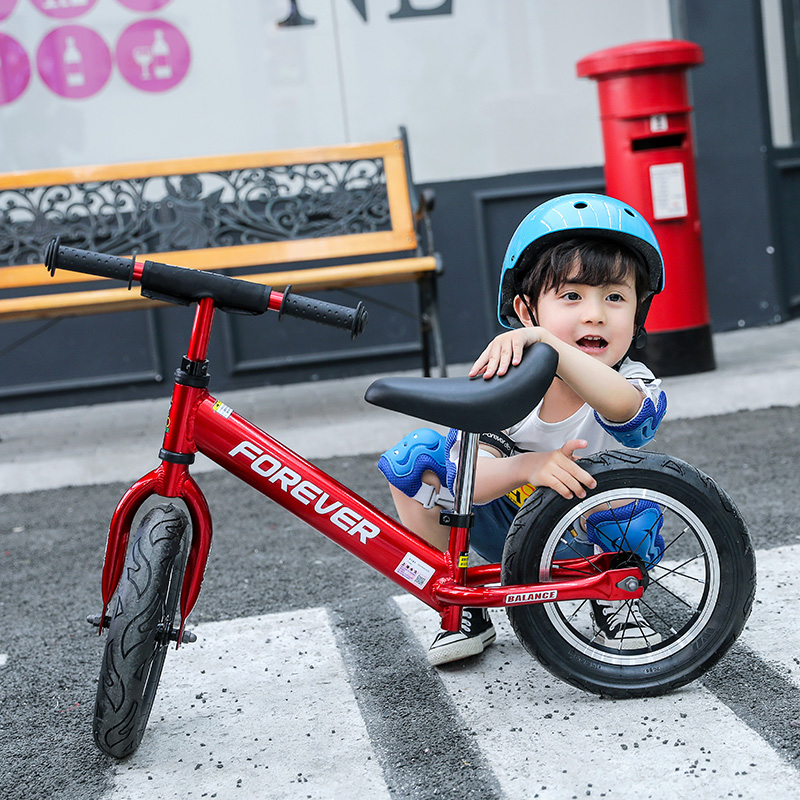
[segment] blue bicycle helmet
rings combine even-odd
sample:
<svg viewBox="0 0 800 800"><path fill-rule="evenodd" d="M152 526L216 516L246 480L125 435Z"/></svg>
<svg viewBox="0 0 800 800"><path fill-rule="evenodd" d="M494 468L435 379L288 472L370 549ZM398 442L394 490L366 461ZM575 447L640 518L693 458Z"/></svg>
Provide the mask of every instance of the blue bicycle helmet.
<svg viewBox="0 0 800 800"><path fill-rule="evenodd" d="M649 279L649 290L641 305L637 326L642 328L652 297L664 289L664 271L662 255L654 233L645 219L627 204L608 196L584 193L577 193L557 197L540 205L526 216L512 236L505 255L500 280L498 303L498 319L505 328L512 328L521 326L513 307L514 299L518 293L518 282L515 278L514 271L523 254L528 264L546 249L573 237L579 232L621 243L639 255L646 266Z"/></svg>

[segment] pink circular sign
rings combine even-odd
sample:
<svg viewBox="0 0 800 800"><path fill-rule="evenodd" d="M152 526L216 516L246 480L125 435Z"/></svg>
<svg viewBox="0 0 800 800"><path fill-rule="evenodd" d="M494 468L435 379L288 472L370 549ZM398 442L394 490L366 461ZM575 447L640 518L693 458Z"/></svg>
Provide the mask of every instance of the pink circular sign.
<svg viewBox="0 0 800 800"><path fill-rule="evenodd" d="M97 0L31 0L32 3L43 13L50 17L61 19L65 19L74 18L87 12L96 4Z"/></svg>
<svg viewBox="0 0 800 800"><path fill-rule="evenodd" d="M9 16L13 10L18 0L0 0L0 20L2 20Z"/></svg>
<svg viewBox="0 0 800 800"><path fill-rule="evenodd" d="M54 29L42 40L37 53L37 65L40 76L49 89L62 97L74 99L86 98L98 92L107 82L111 73L112 61L109 49L100 35L91 29L75 25L69 25Z"/></svg>
<svg viewBox="0 0 800 800"><path fill-rule="evenodd" d="M0 34L0 105L4 105L13 101L23 93L29 83L31 71L29 59L22 45L16 39L4 34Z"/></svg>
<svg viewBox="0 0 800 800"><path fill-rule="evenodd" d="M134 11L149 12L153 12L162 8L172 0L118 0L122 5Z"/></svg>
<svg viewBox="0 0 800 800"><path fill-rule="evenodd" d="M122 75L133 86L144 91L157 92L168 90L178 84L186 75L190 62L190 49L187 41L181 32L171 24L159 19L145 19L131 25L121 35L116 48L117 64Z"/></svg>

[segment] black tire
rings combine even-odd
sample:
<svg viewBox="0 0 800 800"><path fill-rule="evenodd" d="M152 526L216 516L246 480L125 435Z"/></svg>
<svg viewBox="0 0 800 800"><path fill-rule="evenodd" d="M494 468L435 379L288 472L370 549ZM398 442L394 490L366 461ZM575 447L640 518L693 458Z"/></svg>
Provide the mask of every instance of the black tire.
<svg viewBox="0 0 800 800"><path fill-rule="evenodd" d="M152 508L142 519L128 553L111 615L96 699L93 728L95 741L100 750L116 759L132 755L141 742L156 693L178 607L185 559L181 542L189 521L184 512L170 503Z"/></svg>
<svg viewBox="0 0 800 800"><path fill-rule="evenodd" d="M756 579L754 554L745 523L730 497L707 475L679 459L652 452L602 452L579 462L598 482L584 500L564 498L549 489L537 490L521 508L507 538L503 558L502 581L507 585L556 580L555 573L567 578L596 573L586 561L566 575L553 557L556 548L584 512L637 499L657 501L663 514L662 534L666 547L661 561L649 570L647 583L639 607L647 623L662 639L634 650L600 644L589 601L560 602L508 607L508 616L521 643L548 670L569 683L592 693L620 698L654 696L675 689L699 677L720 659L742 631L754 598Z"/></svg>

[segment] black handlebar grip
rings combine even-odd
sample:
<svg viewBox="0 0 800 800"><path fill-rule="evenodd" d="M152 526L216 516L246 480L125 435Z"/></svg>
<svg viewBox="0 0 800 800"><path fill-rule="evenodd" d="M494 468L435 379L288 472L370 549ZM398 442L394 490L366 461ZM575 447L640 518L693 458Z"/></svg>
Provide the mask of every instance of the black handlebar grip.
<svg viewBox="0 0 800 800"><path fill-rule="evenodd" d="M285 289L279 313L279 319L285 315L309 320L350 331L352 340L362 333L367 323L368 313L362 302L358 302L356 309L332 303L299 295L292 295L290 286Z"/></svg>
<svg viewBox="0 0 800 800"><path fill-rule="evenodd" d="M154 262L145 261L140 282L144 296L187 305L205 298L212 298L219 309L231 313L256 315L265 313L269 307L270 287L219 274Z"/></svg>
<svg viewBox="0 0 800 800"><path fill-rule="evenodd" d="M108 278L124 281L130 285L132 281L134 265L134 259L98 253L60 245L60 237L56 237L48 244L45 254L44 264L51 275L55 274L56 269L63 269Z"/></svg>

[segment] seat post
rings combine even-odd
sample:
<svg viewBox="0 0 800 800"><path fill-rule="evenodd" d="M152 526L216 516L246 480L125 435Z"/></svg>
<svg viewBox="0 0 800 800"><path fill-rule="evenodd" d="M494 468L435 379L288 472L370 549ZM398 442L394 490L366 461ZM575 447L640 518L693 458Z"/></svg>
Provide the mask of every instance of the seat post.
<svg viewBox="0 0 800 800"><path fill-rule="evenodd" d="M454 487L454 509L456 514L460 516L472 515L472 510L475 481L475 475L478 452L479 433L463 432L461 447L459 455L458 470Z"/></svg>
<svg viewBox="0 0 800 800"><path fill-rule="evenodd" d="M462 436L458 462L458 468L454 488L454 512L441 512L440 523L451 527L451 531L448 550L453 579L458 585L465 585L468 559L470 531L474 517L472 509L475 483L475 476L478 453L479 434L465 431ZM461 607L454 606L444 611L442 618L443 628L447 630L459 630L461 622Z"/></svg>

